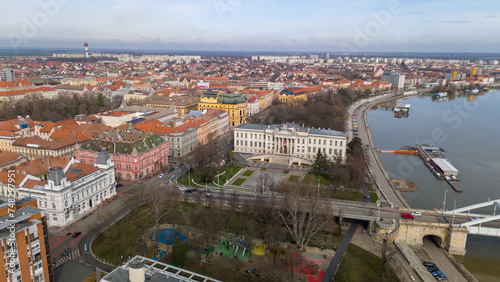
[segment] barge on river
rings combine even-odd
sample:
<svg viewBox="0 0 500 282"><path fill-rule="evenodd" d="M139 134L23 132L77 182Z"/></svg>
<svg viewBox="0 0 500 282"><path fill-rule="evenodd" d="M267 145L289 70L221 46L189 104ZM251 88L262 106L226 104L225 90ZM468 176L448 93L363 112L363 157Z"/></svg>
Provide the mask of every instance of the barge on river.
<svg viewBox="0 0 500 282"><path fill-rule="evenodd" d="M457 186L455 182L460 180L458 176L458 170L452 165L444 154L441 148L432 146L419 145L417 148L417 152L431 172L439 179L443 179L457 192L462 192L462 190Z"/></svg>

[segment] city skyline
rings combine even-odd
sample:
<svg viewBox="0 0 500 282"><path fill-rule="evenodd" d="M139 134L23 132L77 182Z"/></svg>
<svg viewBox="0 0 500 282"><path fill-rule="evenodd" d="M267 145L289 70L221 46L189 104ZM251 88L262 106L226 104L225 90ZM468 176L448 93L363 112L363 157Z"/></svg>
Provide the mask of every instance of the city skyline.
<svg viewBox="0 0 500 282"><path fill-rule="evenodd" d="M86 39L91 48L157 49L163 50L284 51L343 52L496 52L500 42L500 32L494 28L500 24L498 13L500 4L482 0L473 2L457 1L426 1L412 2L404 0L394 1L357 1L353 2L329 1L316 1L312 4L295 1L198 0L187 3L172 0L167 4L160 1L87 1L83 3L65 0L48 0L44 1L33 1L13 2L0 12L4 23L0 28L0 46L14 49L26 47L67 48L79 48Z"/></svg>

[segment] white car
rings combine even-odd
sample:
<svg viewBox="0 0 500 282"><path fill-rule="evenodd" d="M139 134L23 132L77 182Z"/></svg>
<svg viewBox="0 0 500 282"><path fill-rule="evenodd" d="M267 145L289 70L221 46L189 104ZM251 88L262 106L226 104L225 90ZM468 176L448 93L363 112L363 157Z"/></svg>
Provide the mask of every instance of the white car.
<svg viewBox="0 0 500 282"><path fill-rule="evenodd" d="M186 191L187 189L188 188L183 186L178 188L182 191Z"/></svg>
<svg viewBox="0 0 500 282"><path fill-rule="evenodd" d="M165 176L163 175L165 174L161 173L159 174L159 178L161 178Z"/></svg>
<svg viewBox="0 0 500 282"><path fill-rule="evenodd" d="M475 221L480 219L482 218L473 217L475 218L470 218L469 220L471 221Z"/></svg>
<svg viewBox="0 0 500 282"><path fill-rule="evenodd" d="M420 212L412 212L411 214L414 216L422 216L422 213Z"/></svg>

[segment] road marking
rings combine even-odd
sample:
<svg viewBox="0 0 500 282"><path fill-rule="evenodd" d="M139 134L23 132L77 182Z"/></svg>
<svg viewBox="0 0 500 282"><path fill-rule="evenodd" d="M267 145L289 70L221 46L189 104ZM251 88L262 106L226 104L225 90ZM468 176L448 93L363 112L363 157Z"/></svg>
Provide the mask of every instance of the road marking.
<svg viewBox="0 0 500 282"><path fill-rule="evenodd" d="M58 266L62 264L67 261L72 260L74 260L80 256L80 251L78 247L76 250L71 251L69 255L63 255L63 258L60 259L56 261L56 265Z"/></svg>

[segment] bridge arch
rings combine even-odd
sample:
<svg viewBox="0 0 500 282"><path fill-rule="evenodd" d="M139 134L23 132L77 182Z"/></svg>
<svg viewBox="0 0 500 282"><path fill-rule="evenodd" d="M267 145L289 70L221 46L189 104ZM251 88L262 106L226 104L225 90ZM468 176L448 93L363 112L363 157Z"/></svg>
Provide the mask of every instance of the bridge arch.
<svg viewBox="0 0 500 282"><path fill-rule="evenodd" d="M422 241L424 243L428 242L436 244L439 248L444 247L444 242L442 237L437 235L428 234L423 236Z"/></svg>

